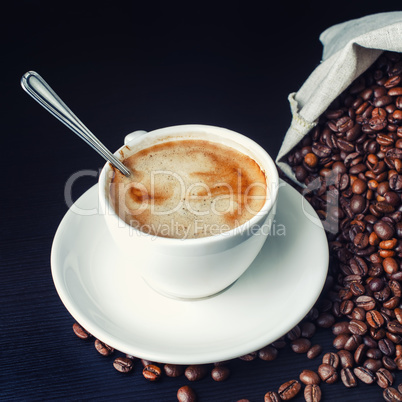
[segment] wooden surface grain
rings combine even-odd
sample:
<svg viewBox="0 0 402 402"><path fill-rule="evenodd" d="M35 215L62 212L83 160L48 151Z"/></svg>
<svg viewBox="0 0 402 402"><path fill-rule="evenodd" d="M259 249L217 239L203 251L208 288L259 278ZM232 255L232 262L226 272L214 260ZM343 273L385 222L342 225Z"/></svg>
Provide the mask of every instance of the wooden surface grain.
<svg viewBox="0 0 402 402"><path fill-rule="evenodd" d="M95 173L76 181L71 195L75 200L95 183L103 161L98 155L24 93L19 84L20 77L29 69L39 72L83 121L112 151L120 147L125 134L138 129L149 130L174 124L199 123L226 127L250 136L275 157L291 119L287 99L288 93L297 90L319 62L322 49L318 39L319 33L330 25L375 12L397 10L399 3L357 2L325 4L315 1L269 6L262 2L196 3L98 1L95 5L85 1L80 4L22 0L14 3L4 14L3 34L0 39L3 52L1 83L1 136L2 170L0 252L0 400L92 400L175 401L178 387L188 384L194 388L200 401L236 401L242 398L262 402L264 394L291 379L297 379L302 368L317 369L320 359L308 360L305 355L297 355L287 347L274 362L233 360L228 363L231 370L231 378L220 384L208 377L191 385L185 377L173 379L165 377L158 383L147 382L141 375L141 363L137 361L132 373L123 376L111 365L118 352L106 359L96 352L93 342L77 339L72 330L73 320L58 297L51 277L50 254L53 237L59 223L68 209L64 194L65 184L72 174L85 169ZM324 401L382 401L379 386L359 384L356 389L347 389L340 382L322 386ZM312 342L322 344L325 351L330 351L333 337L330 330L319 329ZM397 383L402 382L402 376L397 372ZM294 401L303 401L300 393Z"/></svg>

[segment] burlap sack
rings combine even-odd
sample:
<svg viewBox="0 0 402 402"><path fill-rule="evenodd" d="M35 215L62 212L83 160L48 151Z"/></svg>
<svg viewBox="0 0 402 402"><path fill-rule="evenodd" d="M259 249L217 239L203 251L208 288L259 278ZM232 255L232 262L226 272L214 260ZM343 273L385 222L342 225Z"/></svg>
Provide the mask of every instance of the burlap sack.
<svg viewBox="0 0 402 402"><path fill-rule="evenodd" d="M292 114L292 120L276 159L278 166L290 179L299 184L286 160L286 156L312 128L316 126L319 116L325 111L335 98L339 95L359 76L371 66L384 50L402 52L402 11L376 14L334 25L323 32L320 37L323 47L322 61L296 93L292 93L288 96Z"/></svg>

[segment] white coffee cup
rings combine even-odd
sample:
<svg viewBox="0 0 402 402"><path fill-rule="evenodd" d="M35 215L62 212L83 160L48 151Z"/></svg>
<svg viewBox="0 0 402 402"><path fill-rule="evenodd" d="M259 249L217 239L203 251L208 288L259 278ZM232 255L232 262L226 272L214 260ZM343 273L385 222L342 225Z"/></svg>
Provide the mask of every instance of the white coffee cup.
<svg viewBox="0 0 402 402"><path fill-rule="evenodd" d="M109 198L109 188L113 170L108 162L103 168L99 180L99 197L101 210L105 218L107 226L119 249L132 262L131 266L132 272L127 272L127 279L138 277L138 270L147 284L160 293L172 297L187 299L202 298L217 294L231 285L246 271L260 251L269 233L275 215L279 181L278 173L274 161L262 147L248 137L224 128L202 125L181 125L154 130L147 133L143 131L135 132L126 136L125 145L115 152L115 156L122 159L134 153L164 141L194 139L206 140L229 146L247 155L257 162L267 178L267 188L268 196L261 210L251 219L242 225L229 231L212 236L193 239L183 239L159 237L139 231L122 220L116 213Z"/></svg>

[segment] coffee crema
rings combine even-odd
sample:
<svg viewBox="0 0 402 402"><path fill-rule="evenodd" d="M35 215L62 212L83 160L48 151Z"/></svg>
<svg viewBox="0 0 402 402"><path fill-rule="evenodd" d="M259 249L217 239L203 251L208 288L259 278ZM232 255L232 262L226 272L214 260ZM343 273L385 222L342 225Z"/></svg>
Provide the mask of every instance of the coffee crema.
<svg viewBox="0 0 402 402"><path fill-rule="evenodd" d="M128 224L142 232L162 237L175 238L198 238L220 234L235 228L248 221L259 212L265 203L267 196L267 182L265 174L253 159L237 150L222 144L199 139L187 139L164 142L142 150L124 159L123 163L131 170L132 176L126 177L114 167L110 188L110 196L113 207L119 216Z"/></svg>

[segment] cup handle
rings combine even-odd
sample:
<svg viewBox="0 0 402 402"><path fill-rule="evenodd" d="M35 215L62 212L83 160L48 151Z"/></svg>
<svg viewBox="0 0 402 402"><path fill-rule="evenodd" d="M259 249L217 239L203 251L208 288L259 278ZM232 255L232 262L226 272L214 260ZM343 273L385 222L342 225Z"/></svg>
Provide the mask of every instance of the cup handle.
<svg viewBox="0 0 402 402"><path fill-rule="evenodd" d="M147 131L141 130L137 130L125 136L124 141L124 145L126 145L135 138L143 135L147 133Z"/></svg>

